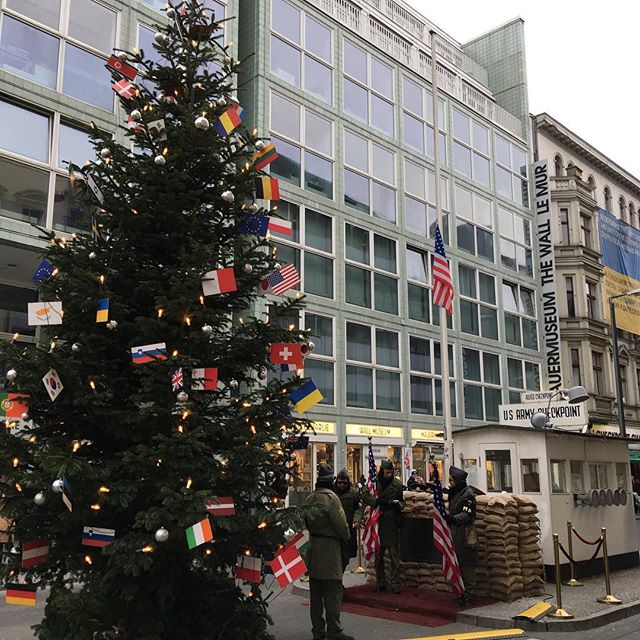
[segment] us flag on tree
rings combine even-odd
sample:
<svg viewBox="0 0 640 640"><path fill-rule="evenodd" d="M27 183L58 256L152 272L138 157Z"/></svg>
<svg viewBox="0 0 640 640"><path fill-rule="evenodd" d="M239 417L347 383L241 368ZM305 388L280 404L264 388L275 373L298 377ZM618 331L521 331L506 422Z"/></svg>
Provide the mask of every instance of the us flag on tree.
<svg viewBox="0 0 640 640"><path fill-rule="evenodd" d="M435 250L432 257L432 273L433 295L433 302L437 305L443 307L449 315L452 315L453 309L454 287L448 262L445 254L443 242L439 227L436 224L435 246Z"/></svg>
<svg viewBox="0 0 640 640"><path fill-rule="evenodd" d="M367 519L365 525L362 540L366 561L376 561L380 550L380 540L378 531L380 515L380 506L370 507ZM369 474L367 486L368 491L373 497L378 498L377 485L377 478L375 460L371 442L370 439L368 456L369 466Z"/></svg>
<svg viewBox="0 0 640 640"><path fill-rule="evenodd" d="M443 576L451 585L453 591L461 596L464 592L464 585L459 564L453 543L450 530L445 519L445 511L442 487L440 481L437 468L434 465L433 514L433 531L434 545L442 555L442 566Z"/></svg>

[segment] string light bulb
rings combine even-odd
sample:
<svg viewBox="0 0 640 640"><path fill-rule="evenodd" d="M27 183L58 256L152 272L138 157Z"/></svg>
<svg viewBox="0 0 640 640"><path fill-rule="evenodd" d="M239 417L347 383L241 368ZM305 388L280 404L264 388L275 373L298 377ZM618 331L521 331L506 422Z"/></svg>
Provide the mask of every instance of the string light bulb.
<svg viewBox="0 0 640 640"><path fill-rule="evenodd" d="M90 382L89 380L89 385L94 392L96 389L96 385L94 381L92 379Z"/></svg>
<svg viewBox="0 0 640 640"><path fill-rule="evenodd" d="M258 528L259 529L263 529L267 527L267 523L264 521L263 521L259 523Z"/></svg>
<svg viewBox="0 0 640 640"><path fill-rule="evenodd" d="M151 553L155 550L154 549L153 545L149 544L139 550L143 553Z"/></svg>
<svg viewBox="0 0 640 640"><path fill-rule="evenodd" d="M100 494L101 493L110 493L110 489L106 486L102 485L104 486L100 486L98 490Z"/></svg>
<svg viewBox="0 0 640 640"><path fill-rule="evenodd" d="M13 457L12 464L15 469L17 467L19 463L19 460L16 456L14 459Z"/></svg>
<svg viewBox="0 0 640 640"><path fill-rule="evenodd" d="M84 558L84 562L89 565L92 565L93 563L91 556L87 555L85 555Z"/></svg>
<svg viewBox="0 0 640 640"><path fill-rule="evenodd" d="M190 476L187 480L186 485L186 489L190 489L192 485L192 481L193 482L191 477Z"/></svg>
<svg viewBox="0 0 640 640"><path fill-rule="evenodd" d="M157 317L161 319L164 313L164 309L160 308L157 311Z"/></svg>
<svg viewBox="0 0 640 640"><path fill-rule="evenodd" d="M96 503L90 506L91 510L98 511L101 509L101 505Z"/></svg>
<svg viewBox="0 0 640 640"><path fill-rule="evenodd" d="M104 274L100 274L99 278L98 279L100 283L100 284L104 284L106 279Z"/></svg>
<svg viewBox="0 0 640 640"><path fill-rule="evenodd" d="M73 453L75 453L80 449L81 445L79 441L75 441L73 444L72 449Z"/></svg>

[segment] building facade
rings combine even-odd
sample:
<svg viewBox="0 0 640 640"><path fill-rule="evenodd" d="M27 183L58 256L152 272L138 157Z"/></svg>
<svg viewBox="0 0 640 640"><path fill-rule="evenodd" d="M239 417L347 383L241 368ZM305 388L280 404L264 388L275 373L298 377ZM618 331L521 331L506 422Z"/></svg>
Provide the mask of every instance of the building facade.
<svg viewBox="0 0 640 640"><path fill-rule="evenodd" d="M366 445L371 435L378 459L388 457L425 473L428 452L443 452L441 349L438 309L432 306L430 260L436 223L434 145L439 143L445 243L456 291L448 348L453 429L498 421L498 404L518 401L520 391L541 389L538 277L528 171L532 158L522 20L515 20L462 46L405 3L397 0L272 0L223 3L207 0L206 4L230 17L226 36L245 60L238 81L238 97L245 111L245 123L275 142L280 157L270 168L280 181L279 213L293 222L293 236L274 236L280 261L295 263L303 278L299 289L307 296L306 312L286 322L313 330L315 349L305 362L305 374L315 379L325 399L309 413L316 429L308 449L296 453L302 476L290 495L295 502L312 489L317 462L329 462L358 478L366 469ZM83 229L84 222L72 204L64 160L80 164L92 156L85 133L90 120L122 137L123 115L115 100L104 63L113 48L139 47L152 54L153 24L164 20L160 0L59 0L43 6L36 0L2 0L0 15L0 263L0 331L6 339L18 331L24 340L34 339L26 324L25 303L36 298L30 279L37 263L38 233L32 222L67 233ZM439 104L434 118L431 93L432 30L436 31Z"/></svg>
<svg viewBox="0 0 640 640"><path fill-rule="evenodd" d="M613 292L608 289L606 257L603 250L601 234L603 219L614 217L620 231L632 240L629 246L636 262L640 262L640 180L625 170L548 114L542 113L532 118L537 158L547 160L550 174L556 272L556 284L559 303L563 382L565 387L582 384L591 395L588 408L592 430L617 431L619 406L616 397L616 377L620 378L627 431L633 437L640 437L640 316L636 315L626 325L621 323L620 311L617 312L619 341L619 369L614 368L611 324L609 316L609 297ZM640 452L635 452L632 445L632 461L640 460ZM636 297L635 309L640 309L640 298ZM632 283L625 290L634 290ZM640 466L633 469L640 473Z"/></svg>

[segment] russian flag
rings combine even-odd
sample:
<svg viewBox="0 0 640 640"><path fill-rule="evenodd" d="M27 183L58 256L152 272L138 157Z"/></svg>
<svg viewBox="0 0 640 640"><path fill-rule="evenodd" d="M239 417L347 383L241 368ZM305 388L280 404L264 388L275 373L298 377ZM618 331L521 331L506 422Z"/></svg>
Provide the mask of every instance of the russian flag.
<svg viewBox="0 0 640 640"><path fill-rule="evenodd" d="M101 547L105 547L114 541L115 535L115 529L102 528L87 526L83 528L82 544L86 546Z"/></svg>

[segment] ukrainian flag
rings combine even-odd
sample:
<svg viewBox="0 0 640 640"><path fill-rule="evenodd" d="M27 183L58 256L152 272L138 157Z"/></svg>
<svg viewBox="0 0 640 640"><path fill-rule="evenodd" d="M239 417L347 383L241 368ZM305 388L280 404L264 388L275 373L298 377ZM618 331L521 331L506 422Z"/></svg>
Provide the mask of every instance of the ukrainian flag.
<svg viewBox="0 0 640 640"><path fill-rule="evenodd" d="M322 400L323 396L313 381L309 380L301 387L290 393L289 397L295 408L298 413L304 413Z"/></svg>
<svg viewBox="0 0 640 640"><path fill-rule="evenodd" d="M109 298L103 298L98 300L98 304L96 316L96 323L103 323L108 321L109 317Z"/></svg>

